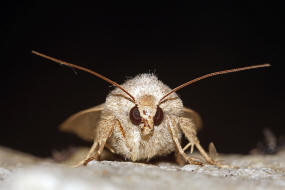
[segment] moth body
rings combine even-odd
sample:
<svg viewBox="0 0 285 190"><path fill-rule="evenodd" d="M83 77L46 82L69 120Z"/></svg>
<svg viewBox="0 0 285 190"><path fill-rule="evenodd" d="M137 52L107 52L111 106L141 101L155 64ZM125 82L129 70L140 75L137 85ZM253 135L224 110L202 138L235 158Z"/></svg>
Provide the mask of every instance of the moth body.
<svg viewBox="0 0 285 190"><path fill-rule="evenodd" d="M72 67L89 73L102 79L116 87L107 97L105 103L77 113L69 117L61 126L62 130L75 133L79 136L86 140L93 141L93 144L85 159L78 163L77 166L86 165L89 161L94 159L99 160L104 148L108 148L112 152L132 161L145 160L147 161L156 156L166 155L175 151L176 159L179 164L183 164L188 163L192 164L203 165L203 163L188 155L184 152L191 146L191 154L195 146L207 163L221 167L229 167L216 161L211 157L207 153L202 147L197 137L197 130L201 128L201 120L199 115L194 111L183 106L182 101L175 92L184 87L203 79L223 74L265 67L269 67L271 64L264 64L225 70L207 74L184 83L172 89L158 80L156 76L152 74L141 74L127 81L121 85L98 73L87 68L69 63L43 54L33 50L32 53L58 63ZM189 142L184 148L181 145L181 140L183 134ZM215 146L211 143L209 147L211 153L215 152Z"/></svg>
<svg viewBox="0 0 285 190"><path fill-rule="evenodd" d="M134 103L130 101L126 95L118 88L115 89L107 96L104 108L102 112L102 119L112 117L120 122L122 129L120 127L116 127L107 142L107 143L116 153L121 155L124 157L133 161L142 160L148 160L154 157L169 154L176 149L167 125L168 120L168 116L178 118L183 111L183 106L182 101L174 92L170 97L172 100L159 105L164 114L163 121L158 126L154 126L153 119L156 113L160 98L165 94L171 90L168 86L159 81L155 75L151 74L140 74L133 78L128 80L124 84L120 85L137 99L137 104L140 115L145 122L143 122L138 125L134 125L129 119L130 110L134 107ZM181 139L182 133L179 129L178 136L179 142Z"/></svg>

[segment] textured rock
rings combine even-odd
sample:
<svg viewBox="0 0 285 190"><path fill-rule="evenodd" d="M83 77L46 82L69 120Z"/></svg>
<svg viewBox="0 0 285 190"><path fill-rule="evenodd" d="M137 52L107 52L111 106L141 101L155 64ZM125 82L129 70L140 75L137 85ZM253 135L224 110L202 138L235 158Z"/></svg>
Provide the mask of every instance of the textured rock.
<svg viewBox="0 0 285 190"><path fill-rule="evenodd" d="M32 190L38 189L45 190L63 189L68 190L79 189L83 190L106 189L167 189L191 189L195 190L208 189L248 189L246 190L256 189L260 190L265 189L285 189L285 152L280 152L279 154L271 156L253 155L244 156L238 155L225 155L220 158L233 165L240 167L231 169L219 168L210 165L200 166L191 165L179 166L169 163L160 163L157 165L127 162L109 161L103 161L99 162L95 161L90 162L87 167L73 168L67 165L54 163L50 160L41 160L29 155L9 150L10 149L0 148L0 189L11 190L21 190L25 189Z"/></svg>

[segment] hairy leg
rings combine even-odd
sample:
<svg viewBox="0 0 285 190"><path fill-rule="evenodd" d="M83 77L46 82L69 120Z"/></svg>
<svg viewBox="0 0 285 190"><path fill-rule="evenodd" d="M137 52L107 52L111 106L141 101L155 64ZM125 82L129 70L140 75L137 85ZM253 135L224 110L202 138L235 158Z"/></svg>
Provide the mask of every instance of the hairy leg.
<svg viewBox="0 0 285 190"><path fill-rule="evenodd" d="M182 164L181 159L182 156L183 159L191 164L199 165L203 165L203 163L194 158L192 158L186 155L186 154L183 150L179 141L178 136L178 123L173 119L169 117L168 118L168 127L171 134L174 142L177 149L177 153L175 154L179 154L181 157L178 157L178 155L177 155L176 159L177 158L178 164Z"/></svg>
<svg viewBox="0 0 285 190"><path fill-rule="evenodd" d="M207 162L208 163L212 165L215 165L222 168L235 168L229 165L223 164L222 164L216 161L211 157L210 157L200 144L200 143L196 135L196 129L192 121L188 118L180 117L179 120L179 125L181 129L185 135L189 142L190 143L183 148L186 149L190 146L191 146L191 150L193 148L192 145L195 145L198 150L203 157ZM214 146L213 144L212 146Z"/></svg>
<svg viewBox="0 0 285 190"><path fill-rule="evenodd" d="M179 120L179 125L181 129L185 135L189 142L189 144L183 149L187 149L190 145L191 147L191 151L192 153L193 145L195 145L198 150L205 160L210 164L215 165L217 164L207 153L200 144L200 143L196 135L197 134L196 129L192 121L188 118L180 117Z"/></svg>
<svg viewBox="0 0 285 190"><path fill-rule="evenodd" d="M99 160L104 148L105 147L109 149L112 153L115 153L114 149L107 144L106 143L108 139L112 134L115 128L116 128L120 129L118 131L121 133L122 137L125 141L126 147L130 149L130 147L126 138L124 129L123 128L119 120L115 119L116 120L108 121L102 121L102 123L100 123L102 127L101 130L99 127L94 141L94 142L86 157L81 161L77 164L74 166L77 167L83 165L87 165L88 163L89 162L93 160Z"/></svg>
<svg viewBox="0 0 285 190"><path fill-rule="evenodd" d="M99 160L100 158L100 156L106 144L107 139L111 136L116 122L113 120L104 120L100 122L98 128L96 132L94 141L92 146L89 151L87 155L84 159L74 166L74 167L78 167L83 165L87 165L88 163L89 162L93 160Z"/></svg>

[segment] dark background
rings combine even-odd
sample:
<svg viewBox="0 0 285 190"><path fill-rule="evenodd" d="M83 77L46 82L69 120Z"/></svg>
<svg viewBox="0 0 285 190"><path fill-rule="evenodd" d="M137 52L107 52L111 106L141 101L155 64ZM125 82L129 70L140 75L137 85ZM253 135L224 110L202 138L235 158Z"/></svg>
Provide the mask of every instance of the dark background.
<svg viewBox="0 0 285 190"><path fill-rule="evenodd" d="M82 3L51 3L35 2L6 4L1 12L3 32L2 41L4 48L1 54L1 126L0 145L31 153L40 156L49 156L53 150L63 150L70 146L89 145L73 135L59 132L58 125L73 113L104 102L106 96L112 88L109 84L102 80L80 71L75 74L72 69L51 62L31 54L31 50L36 50L54 57L89 68L106 76L121 84L128 77L147 72L155 72L163 82L173 88L191 79L211 72L238 67L270 62L273 67L225 75L201 81L178 92L185 105L200 113L204 122L204 128L198 135L204 147L211 141L215 142L218 151L224 153L247 153L263 138L262 129L269 128L278 136L285 135L283 116L285 91L281 61L281 41L284 34L281 29L284 24L281 13L284 5L259 1L255 2L251 1L244 4L237 1L227 1L221 4L214 1L201 1L197 4L177 3L148 3L141 2L131 4L115 3L109 2L90 5Z"/></svg>

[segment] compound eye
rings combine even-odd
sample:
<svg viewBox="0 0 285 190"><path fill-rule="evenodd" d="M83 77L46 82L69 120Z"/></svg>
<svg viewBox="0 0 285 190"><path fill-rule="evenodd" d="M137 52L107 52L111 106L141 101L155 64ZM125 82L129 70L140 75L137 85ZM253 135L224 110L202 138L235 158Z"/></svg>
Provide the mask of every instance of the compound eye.
<svg viewBox="0 0 285 190"><path fill-rule="evenodd" d="M153 119L154 123L154 125L158 126L159 125L160 125L163 120L164 114L163 115L163 111L158 105L157 108L156 113Z"/></svg>
<svg viewBox="0 0 285 190"><path fill-rule="evenodd" d="M139 125L141 122L141 118L140 113L137 106L134 106L130 111L130 118L131 122L135 125Z"/></svg>

